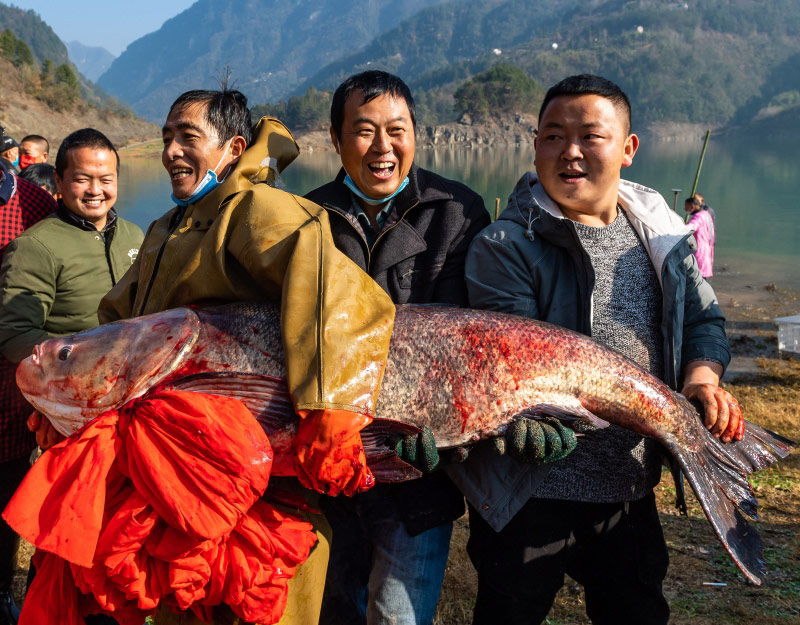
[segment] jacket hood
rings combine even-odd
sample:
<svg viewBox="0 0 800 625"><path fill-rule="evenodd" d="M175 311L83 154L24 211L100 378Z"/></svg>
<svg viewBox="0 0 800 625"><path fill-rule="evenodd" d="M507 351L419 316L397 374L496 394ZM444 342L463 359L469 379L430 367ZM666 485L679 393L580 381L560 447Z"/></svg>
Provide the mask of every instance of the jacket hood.
<svg viewBox="0 0 800 625"><path fill-rule="evenodd" d="M286 126L276 118L262 117L255 126L253 133L253 142L243 153L232 170L220 185L208 195L209 203L218 206L228 197L238 192L249 188L258 183L273 183L279 175L299 154L299 148L293 136Z"/></svg>
<svg viewBox="0 0 800 625"><path fill-rule="evenodd" d="M618 201L644 245L660 279L664 263L670 252L692 232L679 215L670 209L663 197L655 190L630 181L619 180ZM509 199L508 205L497 220L511 220L526 229L526 236L530 239L538 234L558 244L562 237L571 237L573 227L555 202L548 196L534 172L526 172L518 182Z"/></svg>

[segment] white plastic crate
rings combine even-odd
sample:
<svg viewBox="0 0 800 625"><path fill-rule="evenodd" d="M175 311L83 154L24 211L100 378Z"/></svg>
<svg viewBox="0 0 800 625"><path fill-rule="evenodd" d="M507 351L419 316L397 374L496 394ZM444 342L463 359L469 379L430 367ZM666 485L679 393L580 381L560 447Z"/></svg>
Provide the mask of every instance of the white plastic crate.
<svg viewBox="0 0 800 625"><path fill-rule="evenodd" d="M800 357L800 315L778 318L774 319L778 326L778 347L781 352L789 352Z"/></svg>

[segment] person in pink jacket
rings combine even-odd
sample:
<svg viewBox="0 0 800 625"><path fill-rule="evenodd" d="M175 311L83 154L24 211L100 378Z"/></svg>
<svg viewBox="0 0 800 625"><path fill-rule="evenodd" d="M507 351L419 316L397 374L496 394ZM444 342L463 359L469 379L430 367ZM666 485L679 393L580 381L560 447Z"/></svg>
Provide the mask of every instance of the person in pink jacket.
<svg viewBox="0 0 800 625"><path fill-rule="evenodd" d="M697 247L694 253L702 276L706 280L713 276L713 271L715 236L715 227L714 222L708 210L704 210L699 199L695 198L687 198L685 202L685 210L689 216L688 223L694 230Z"/></svg>

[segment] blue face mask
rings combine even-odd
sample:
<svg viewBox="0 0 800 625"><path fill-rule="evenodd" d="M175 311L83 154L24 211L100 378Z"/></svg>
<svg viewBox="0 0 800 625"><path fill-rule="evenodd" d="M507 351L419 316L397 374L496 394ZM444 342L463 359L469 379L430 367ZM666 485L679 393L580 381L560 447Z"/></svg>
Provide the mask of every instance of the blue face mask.
<svg viewBox="0 0 800 625"><path fill-rule="evenodd" d="M216 188L222 181L217 179L216 170L224 158L228 148L227 144L214 170L207 170L207 173L186 199L180 199L171 193L171 199L178 205L183 207L196 202Z"/></svg>
<svg viewBox="0 0 800 625"><path fill-rule="evenodd" d="M409 179L407 176L395 191L390 195L380 199L375 199L368 196L360 190L348 174L347 174L342 182L358 197L370 205L375 206L382 204L392 199L403 190L409 183Z"/></svg>
<svg viewBox="0 0 800 625"><path fill-rule="evenodd" d="M14 167L18 167L20 163L20 161L19 154L16 159L12 164Z"/></svg>

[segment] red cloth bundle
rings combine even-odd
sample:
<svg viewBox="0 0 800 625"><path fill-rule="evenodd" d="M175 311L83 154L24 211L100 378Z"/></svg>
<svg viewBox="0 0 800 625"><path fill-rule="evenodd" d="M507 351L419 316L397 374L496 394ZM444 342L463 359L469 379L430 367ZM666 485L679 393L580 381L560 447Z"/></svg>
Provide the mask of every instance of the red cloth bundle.
<svg viewBox="0 0 800 625"><path fill-rule="evenodd" d="M273 454L263 430L244 405L236 399L177 391L164 391L116 412L105 413L44 454L35 464L5 510L4 517L17 532L37 547L37 574L27 596L20 625L57 622L67 625L83 625L83 615L102 612L113 615L122 625L140 625L163 600L176 609L191 609L203 619L209 607L227 602L237 615L250 622L273 623L279 620L286 603L287 582L317 540L310 524L259 499L267 486Z"/></svg>

